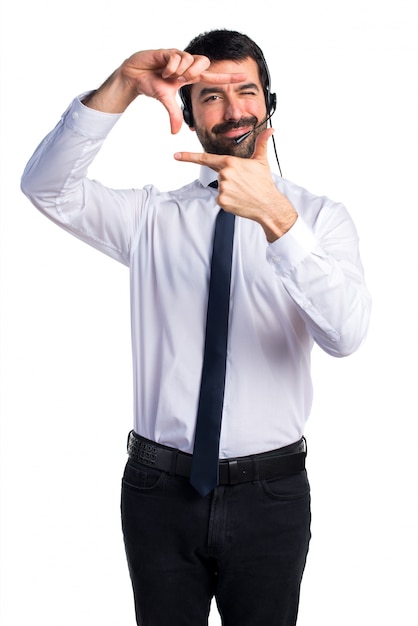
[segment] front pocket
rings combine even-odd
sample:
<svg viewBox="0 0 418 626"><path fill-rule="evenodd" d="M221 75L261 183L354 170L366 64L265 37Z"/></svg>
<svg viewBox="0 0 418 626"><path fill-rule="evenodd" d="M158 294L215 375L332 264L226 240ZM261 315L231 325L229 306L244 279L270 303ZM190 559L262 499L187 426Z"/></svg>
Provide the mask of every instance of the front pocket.
<svg viewBox="0 0 418 626"><path fill-rule="evenodd" d="M294 501L306 497L310 492L310 487L307 475L306 470L290 475L284 475L274 479L261 481L264 492L270 497L277 500L288 501Z"/></svg>
<svg viewBox="0 0 418 626"><path fill-rule="evenodd" d="M126 466L122 480L122 487L132 491L141 491L154 489L164 483L166 474L162 471L137 465L133 465L129 460Z"/></svg>

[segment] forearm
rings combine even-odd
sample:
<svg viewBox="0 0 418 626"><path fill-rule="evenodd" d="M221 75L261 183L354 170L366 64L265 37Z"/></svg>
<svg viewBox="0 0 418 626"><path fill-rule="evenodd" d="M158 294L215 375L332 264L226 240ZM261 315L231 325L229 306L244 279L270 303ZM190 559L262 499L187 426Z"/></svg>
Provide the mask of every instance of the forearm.
<svg viewBox="0 0 418 626"><path fill-rule="evenodd" d="M371 304L370 297L364 281L363 269L359 258L357 237L353 225L350 233L350 224L348 220L344 235L335 247L338 236L334 231L332 241L321 240L299 219L290 231L268 249L268 258L284 287L297 306L310 334L318 345L331 355L339 357L348 355L355 351L363 341L368 328Z"/></svg>
<svg viewBox="0 0 418 626"><path fill-rule="evenodd" d="M287 233L295 223L298 217L296 210L286 197L282 194L274 186L274 193L268 198L264 193L262 198L263 204L259 210L259 216L257 220L263 228L268 242L272 243Z"/></svg>

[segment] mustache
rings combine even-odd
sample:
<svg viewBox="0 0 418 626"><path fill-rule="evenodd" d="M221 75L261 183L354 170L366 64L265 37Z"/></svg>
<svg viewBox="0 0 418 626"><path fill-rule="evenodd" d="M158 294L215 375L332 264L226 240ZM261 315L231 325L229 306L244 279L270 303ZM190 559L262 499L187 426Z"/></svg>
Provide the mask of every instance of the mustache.
<svg viewBox="0 0 418 626"><path fill-rule="evenodd" d="M258 120L253 116L248 118L242 118L238 120L234 121L229 121L216 125L212 128L212 132L215 134L223 133L227 132L231 130L235 130L244 127L255 126Z"/></svg>

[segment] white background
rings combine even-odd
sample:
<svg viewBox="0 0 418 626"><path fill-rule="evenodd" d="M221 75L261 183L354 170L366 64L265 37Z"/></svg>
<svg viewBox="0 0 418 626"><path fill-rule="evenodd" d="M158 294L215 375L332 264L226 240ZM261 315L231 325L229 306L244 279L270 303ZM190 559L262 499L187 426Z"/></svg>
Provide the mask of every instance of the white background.
<svg viewBox="0 0 418 626"><path fill-rule="evenodd" d="M279 102L273 124L284 176L312 191L345 203L358 226L367 281L374 299L371 328L365 345L354 355L340 361L314 350L315 405L307 429L313 505L313 538L302 589L299 626L359 626L382 625L417 626L417 424L416 201L417 153L417 21L413 14L413 0L282 0L241 3L213 0L208 4L185 0L146 3L142 1L57 0L15 1L2 9L1 22L1 342L1 623L6 626L34 623L49 626L134 625L133 605L119 522L120 479L125 459L125 440L132 423L131 368L127 269L65 234L37 213L18 189L24 165L40 140L55 124L75 94L97 87L128 55L142 48L184 47L194 35L211 28L228 27L247 33L264 49ZM173 161L173 152L199 146L187 127L171 138L166 111L156 102L138 98L113 131L89 174L112 187L142 186L152 181L163 190L178 186L196 176L196 166ZM90 451L96 442L102 448L102 461ZM211 626L221 623L214 607L210 619Z"/></svg>

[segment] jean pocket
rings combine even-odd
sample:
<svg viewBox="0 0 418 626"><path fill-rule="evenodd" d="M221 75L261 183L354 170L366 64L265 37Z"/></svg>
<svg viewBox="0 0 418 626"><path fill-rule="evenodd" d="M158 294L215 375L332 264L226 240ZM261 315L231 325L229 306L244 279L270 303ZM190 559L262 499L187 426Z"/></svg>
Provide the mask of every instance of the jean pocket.
<svg viewBox="0 0 418 626"><path fill-rule="evenodd" d="M290 475L283 475L273 479L261 481L264 492L271 498L284 501L293 501L302 499L310 494L310 487L306 471L306 470Z"/></svg>
<svg viewBox="0 0 418 626"><path fill-rule="evenodd" d="M150 468L136 464L129 460L126 465L122 479L122 487L131 491L142 491L151 490L162 485L166 478L166 474L158 469Z"/></svg>

